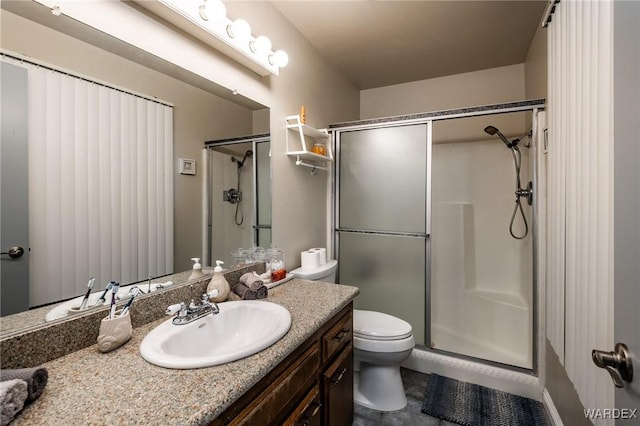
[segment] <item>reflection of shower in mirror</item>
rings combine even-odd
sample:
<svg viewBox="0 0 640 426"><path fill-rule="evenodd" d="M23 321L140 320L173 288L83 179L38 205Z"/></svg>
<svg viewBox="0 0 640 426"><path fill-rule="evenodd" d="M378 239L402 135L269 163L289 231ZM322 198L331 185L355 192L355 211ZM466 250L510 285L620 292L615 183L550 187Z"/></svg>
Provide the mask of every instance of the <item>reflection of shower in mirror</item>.
<svg viewBox="0 0 640 426"><path fill-rule="evenodd" d="M234 218L236 225L241 226L244 221L244 215L241 207L242 193L240 190L241 176L241 172L247 159L253 157L253 150L248 150L244 153L244 157L240 160L233 156L231 157L231 161L237 164L237 181L236 188L232 188L228 190L223 191L223 201L229 202L236 205Z"/></svg>
<svg viewBox="0 0 640 426"><path fill-rule="evenodd" d="M271 243L271 200L270 135L266 133L225 139L206 141L205 146L207 150L205 165L207 175L206 182L208 230L205 246L209 249L203 255L203 265L216 260L222 260L228 265L234 264L231 254L236 248L256 246L269 247Z"/></svg>

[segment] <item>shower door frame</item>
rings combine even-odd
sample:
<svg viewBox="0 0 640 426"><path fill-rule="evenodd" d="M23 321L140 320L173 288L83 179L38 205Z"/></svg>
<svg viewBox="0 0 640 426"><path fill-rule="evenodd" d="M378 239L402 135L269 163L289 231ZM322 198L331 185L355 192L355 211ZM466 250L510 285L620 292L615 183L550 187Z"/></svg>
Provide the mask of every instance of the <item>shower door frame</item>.
<svg viewBox="0 0 640 426"><path fill-rule="evenodd" d="M538 340L540 331L544 329L543 318L538 311L541 296L537 271L538 261L538 220L537 216L538 202L537 150L541 148L535 144L538 140L537 129L537 113L545 109L545 99L537 99L526 101L489 105L400 116L335 124L330 125L328 129L332 137L333 149L335 156L331 193L333 206L330 227L332 233L335 259L339 258L339 232L359 232L351 229L341 229L338 216L339 208L340 190L339 186L341 153L340 148L341 133L346 132L423 124L427 125L427 157L425 211L426 228L425 251L425 323L425 342L431 342L431 199L432 168L431 164L432 150L433 122L437 121L531 111L532 115L532 155L532 178L534 194L532 208L531 230L532 240L532 328L531 332L532 368L525 368L427 346L420 346L415 349L467 360L473 362L537 376L539 371L540 346ZM377 235L388 234L383 232L370 232ZM338 269L336 282L340 282Z"/></svg>

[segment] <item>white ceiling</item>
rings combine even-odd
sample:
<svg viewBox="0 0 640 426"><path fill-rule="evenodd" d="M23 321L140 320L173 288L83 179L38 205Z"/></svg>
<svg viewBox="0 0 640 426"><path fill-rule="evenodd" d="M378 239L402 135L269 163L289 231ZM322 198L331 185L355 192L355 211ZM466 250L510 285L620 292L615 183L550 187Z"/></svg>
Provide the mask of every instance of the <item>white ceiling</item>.
<svg viewBox="0 0 640 426"><path fill-rule="evenodd" d="M366 89L520 63L524 62L529 47L544 12L547 0L524 1L520 0L486 1L482 0L468 1L393 1L358 0L354 1L298 1L271 1L274 5L317 49L321 54L360 89Z"/></svg>

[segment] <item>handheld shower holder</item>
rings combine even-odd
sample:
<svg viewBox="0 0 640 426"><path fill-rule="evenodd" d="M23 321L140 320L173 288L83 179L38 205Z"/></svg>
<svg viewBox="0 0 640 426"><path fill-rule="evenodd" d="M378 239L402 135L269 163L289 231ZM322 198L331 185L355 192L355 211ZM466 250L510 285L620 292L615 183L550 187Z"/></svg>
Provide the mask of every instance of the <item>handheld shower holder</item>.
<svg viewBox="0 0 640 426"><path fill-rule="evenodd" d="M527 184L527 185L526 189L519 188L515 193L518 199L522 197L525 197L527 201L528 205L532 206L533 198L533 185L531 181Z"/></svg>

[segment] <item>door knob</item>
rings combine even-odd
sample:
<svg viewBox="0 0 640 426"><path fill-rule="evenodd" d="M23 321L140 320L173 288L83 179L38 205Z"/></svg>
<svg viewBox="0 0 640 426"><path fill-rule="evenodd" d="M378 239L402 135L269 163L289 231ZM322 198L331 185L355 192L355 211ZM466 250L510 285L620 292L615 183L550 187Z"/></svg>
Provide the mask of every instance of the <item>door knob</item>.
<svg viewBox="0 0 640 426"><path fill-rule="evenodd" d="M624 387L624 381L631 382L633 378L633 371L631 358L627 346L623 343L616 343L615 347L615 351L608 352L592 349L592 357L593 361L598 367L606 369L610 374L615 386L619 388Z"/></svg>
<svg viewBox="0 0 640 426"><path fill-rule="evenodd" d="M12 247L6 252L4 252L0 253L2 255L7 255L13 259L21 257L24 253L24 249L23 248L19 246L14 246L16 247Z"/></svg>

